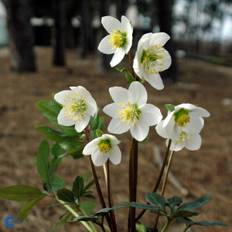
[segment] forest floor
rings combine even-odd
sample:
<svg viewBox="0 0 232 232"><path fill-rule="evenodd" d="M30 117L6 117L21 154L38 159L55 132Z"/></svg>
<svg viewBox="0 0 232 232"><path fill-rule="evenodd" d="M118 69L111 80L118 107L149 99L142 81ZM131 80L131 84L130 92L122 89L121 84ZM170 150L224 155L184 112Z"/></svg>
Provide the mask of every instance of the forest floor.
<svg viewBox="0 0 232 232"><path fill-rule="evenodd" d="M206 120L205 127L202 134L203 138L203 144L201 150L194 152L184 150L176 154L173 162L172 171L181 184L191 191L191 195L198 197L209 192L213 197L212 202L202 210L204 212L200 219L211 219L220 220L232 225L232 130L232 68L214 65L200 61L181 59L179 63L180 75L179 82L175 84L167 83L164 90L160 92L148 87L149 95L149 102L161 107L164 113L163 105L167 103L177 104L184 102L190 102L204 107L211 113L211 117ZM51 49L37 49L39 71L35 74L15 74L9 71L9 56L0 57L0 86L1 90L0 103L0 186L5 186L17 184L26 184L42 186L35 169L35 154L42 137L34 128L44 120L34 104L41 99L48 99L51 94L75 85L82 85L87 87L96 99L100 107L112 101L107 91L110 86L121 85L126 86L126 82L116 73L102 73L97 67L96 58L85 60L76 59L75 52L68 52L68 68L56 68L51 66ZM154 160L154 144L164 151L164 141L152 132L149 141L140 145L139 166L139 200L143 201L144 194L150 191L157 176L158 168ZM57 206L48 207L49 200L44 200L33 211L26 222L17 226L13 231L34 232L47 232L63 213L62 209L57 210ZM128 174L127 173L129 135L119 137L123 141L121 146L124 151L122 163L118 167L113 167L112 174L113 189L115 202L127 201ZM74 161L70 158L66 158L58 172L65 177L67 183L71 183L76 175L86 173L89 169L86 160ZM1 208L0 213L1 220L8 213L16 213L19 206L15 203L0 201ZM117 212L120 230L124 232L126 227L125 211ZM194 231L203 231L214 232L218 231L232 232L232 227L219 229L211 228L202 229L197 227ZM167 189L167 195L181 195L180 191L169 183ZM65 227L62 231L77 231L75 225ZM144 220L149 225L154 220L148 213ZM99 167L98 172L101 178L101 182L103 185L102 171ZM7 231L4 227L0 227L0 231ZM79 231L85 231L82 227ZM180 232L179 226L176 231Z"/></svg>

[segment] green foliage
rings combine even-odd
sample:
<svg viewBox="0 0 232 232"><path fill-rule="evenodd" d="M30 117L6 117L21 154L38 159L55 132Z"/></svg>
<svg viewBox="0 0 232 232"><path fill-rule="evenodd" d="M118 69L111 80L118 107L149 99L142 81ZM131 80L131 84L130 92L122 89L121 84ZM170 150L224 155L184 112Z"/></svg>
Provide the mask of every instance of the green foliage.
<svg viewBox="0 0 232 232"><path fill-rule="evenodd" d="M33 207L42 199L46 196L46 195L37 188L35 187L20 185L14 185L16 186L11 186L3 188L0 188L0 198L2 199L14 201L23 203L23 205L18 214L18 218L21 220L27 219L26 218L27 216Z"/></svg>
<svg viewBox="0 0 232 232"><path fill-rule="evenodd" d="M61 106L55 101L53 100L45 101L47 100L42 100L37 103L37 107L43 115L45 117L51 122L53 123L57 123L57 116L60 110L61 110Z"/></svg>
<svg viewBox="0 0 232 232"><path fill-rule="evenodd" d="M42 141L39 147L37 155L37 170L44 184L45 188L48 192L55 192L60 189L64 187L64 182L62 178L55 175L55 173L57 169L60 162L60 161L59 157L54 156L51 160L50 157L50 148L48 143L46 140Z"/></svg>
<svg viewBox="0 0 232 232"><path fill-rule="evenodd" d="M170 112L174 111L175 110L175 106L171 104L165 104L165 109Z"/></svg>
<svg viewBox="0 0 232 232"><path fill-rule="evenodd" d="M129 84L133 82L133 81L137 81L136 80L133 75L127 68L118 66L118 67L115 68L115 70L116 70L124 75L124 77Z"/></svg>
<svg viewBox="0 0 232 232"><path fill-rule="evenodd" d="M98 114L96 114L93 118L92 116L90 120L91 136L93 138L99 137L103 134L102 130L104 125L104 122L103 117L102 117Z"/></svg>

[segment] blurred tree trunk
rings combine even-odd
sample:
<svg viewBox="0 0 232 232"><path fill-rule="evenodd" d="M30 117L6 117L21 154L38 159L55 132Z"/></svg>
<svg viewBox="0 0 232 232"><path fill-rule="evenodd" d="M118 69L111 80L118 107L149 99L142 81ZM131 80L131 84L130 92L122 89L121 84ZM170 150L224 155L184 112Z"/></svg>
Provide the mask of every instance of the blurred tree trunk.
<svg viewBox="0 0 232 232"><path fill-rule="evenodd" d="M7 13L8 28L9 32L10 39L11 61L11 66L12 70L19 72L36 72L36 64L34 50L34 43L33 32L32 27L30 23L31 15L31 9L29 4L29 0L3 0L6 7Z"/></svg>
<svg viewBox="0 0 232 232"><path fill-rule="evenodd" d="M162 76L165 77L172 79L174 82L177 81L178 77L178 70L176 58L176 49L175 44L173 40L173 36L172 29L173 19L172 15L173 11L173 1L175 0L154 0L155 4L157 4L158 16L158 21L160 29L161 32L165 32L171 36L171 38L167 43L165 47L166 47L170 54L172 58L172 64L170 68L166 71L164 73ZM155 17L155 15L152 16Z"/></svg>
<svg viewBox="0 0 232 232"><path fill-rule="evenodd" d="M101 57L100 62L101 62L100 66L102 70L107 71L111 70L110 66L110 62L111 56L103 54L98 51L99 52ZM109 14L109 0L101 0L100 3L99 9L100 17L101 17L105 16ZM106 32L102 25L100 26L99 35L99 43L103 37L106 36Z"/></svg>
<svg viewBox="0 0 232 232"><path fill-rule="evenodd" d="M54 24L53 33L53 65L58 66L65 66L66 62L65 49L65 42L66 16L66 7L65 0L55 0L53 3Z"/></svg>
<svg viewBox="0 0 232 232"><path fill-rule="evenodd" d="M129 4L129 1L127 0L116 0L117 6L117 17L120 21L122 15L125 15Z"/></svg>
<svg viewBox="0 0 232 232"><path fill-rule="evenodd" d="M80 10L81 18L81 25L80 29L81 31L80 38L81 40L80 41L81 57L84 58L90 53L93 52L94 48L93 33L93 10L92 1L90 0L83 0L80 2L81 6L81 12Z"/></svg>

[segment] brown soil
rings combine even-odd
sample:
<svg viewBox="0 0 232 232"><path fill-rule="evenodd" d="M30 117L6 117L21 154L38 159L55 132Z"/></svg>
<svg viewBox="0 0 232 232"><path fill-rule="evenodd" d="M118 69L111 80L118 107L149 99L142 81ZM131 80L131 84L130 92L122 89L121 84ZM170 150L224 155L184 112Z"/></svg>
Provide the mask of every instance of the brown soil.
<svg viewBox="0 0 232 232"><path fill-rule="evenodd" d="M170 103L176 104L184 102L189 102L203 106L211 112L211 117L207 120L202 134L203 138L202 149L194 153L184 150L176 154L172 168L173 173L184 186L190 190L195 197L208 192L212 194L213 200L203 211L202 219L211 219L220 220L232 225L232 156L231 152L232 144L232 69L193 60L181 60L179 64L180 70L180 81L176 85L166 83L165 90L159 92L149 87L149 102L163 108L163 104ZM68 52L68 68L55 68L51 66L51 51L47 49L38 49L39 72L35 74L20 75L9 72L9 57L0 57L0 85L1 89L0 106L0 185L5 186L17 184L27 184L41 186L41 182L35 171L35 153L38 145L42 138L36 131L35 126L45 121L35 107L35 103L40 99L49 98L51 94L71 86L80 85L86 86L94 96L100 107L111 102L108 92L109 86L122 85L126 86L126 82L117 74L101 73L97 68L97 63L95 58L86 61L77 59L74 52ZM157 168L152 153L154 144L159 145L164 151L164 141L155 135L153 128L149 142L140 145L139 170L139 198L142 202L145 193L150 191L157 177ZM45 200L30 214L27 221L17 227L14 231L30 231L47 232L51 226L56 222L63 211L54 207L48 207L49 201ZM114 197L114 202L127 201L128 176L127 172L128 158L128 146L129 136L120 136L124 152L122 164L112 168L112 177ZM86 173L89 169L86 160L76 161L66 158L58 172L66 178L66 183L70 183L76 175ZM2 208L0 214L1 219L7 213L17 213L18 205L10 202L0 201ZM125 211L117 212L120 230L125 232ZM198 228L193 231L217 231L232 232L232 228L220 229L209 228L204 229ZM180 192L169 183L167 190L167 195L180 195ZM75 225L65 227L64 231L77 231ZM144 220L150 225L154 219L148 214ZM98 169L99 173L103 186L102 170ZM1 226L0 231L5 231ZM83 227L80 231L84 231Z"/></svg>

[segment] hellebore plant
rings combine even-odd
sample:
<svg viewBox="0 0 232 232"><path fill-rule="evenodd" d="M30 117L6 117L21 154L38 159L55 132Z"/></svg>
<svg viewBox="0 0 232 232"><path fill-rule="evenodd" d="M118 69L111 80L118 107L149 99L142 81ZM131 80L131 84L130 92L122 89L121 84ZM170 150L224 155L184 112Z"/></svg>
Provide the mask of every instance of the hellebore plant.
<svg viewBox="0 0 232 232"><path fill-rule="evenodd" d="M148 33L142 36L138 43L137 50L134 57L133 66L130 71L123 67L116 67L128 82L128 89L118 86L110 87L109 92L113 102L103 107L103 112L112 118L108 126L108 134L103 132L104 128L102 117L94 99L87 89L81 86L72 87L68 90L63 90L54 95L52 100L38 102L38 107L51 126L39 126L38 130L47 138L39 145L36 162L38 173L43 183L41 188L22 185L18 185L0 188L0 198L23 203L17 218L24 220L34 206L44 198L49 198L61 205L65 210L58 223L51 230L56 231L63 225L70 222L82 224L86 231L93 232L101 231L114 232L120 231L137 232L155 231L162 232L171 231L175 222L186 224L183 232L187 232L193 226L225 226L222 222L214 221L203 221L195 220L195 216L199 215L198 209L207 203L211 198L207 195L186 203L179 196L165 197L165 191L174 153L185 148L189 150L198 150L201 146L201 138L200 133L204 125L204 118L209 116L208 111L200 107L187 103L178 105L166 104L167 117L163 119L160 109L153 105L147 103L148 97L147 91L143 83L147 82L157 90L163 89L164 85L159 73L169 68L171 64L171 58L164 45L170 38L167 33ZM149 133L156 133L166 140L167 148L164 157L162 167L151 191L144 196L145 202L137 202L138 148L141 142L148 138ZM113 67L120 63L127 54L131 64L132 53L130 50L132 46L132 37L133 29L128 19L122 15L121 22L110 16L102 17L102 23L109 35L103 38L98 48L103 54L114 54L110 64ZM131 145L129 157L129 197L123 202L113 203L113 194L111 190L110 165L120 165L122 158L119 139L112 134L119 135L130 131L131 139ZM76 177L71 185L65 185L63 178L57 175L57 170L62 160L71 155L76 163L80 159L88 159L92 173L92 179L80 174ZM103 166L107 193L106 200L103 194L96 169ZM120 223L120 228L114 211L128 207L128 216L125 221ZM155 215L153 220L154 224L152 228L147 228L142 221L142 217L148 211ZM91 189L94 183L98 199L102 209L95 211L95 197ZM161 216L164 220L158 221ZM52 203L53 207L58 205Z"/></svg>

